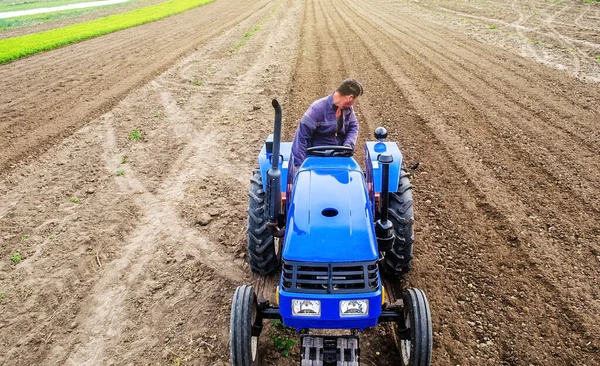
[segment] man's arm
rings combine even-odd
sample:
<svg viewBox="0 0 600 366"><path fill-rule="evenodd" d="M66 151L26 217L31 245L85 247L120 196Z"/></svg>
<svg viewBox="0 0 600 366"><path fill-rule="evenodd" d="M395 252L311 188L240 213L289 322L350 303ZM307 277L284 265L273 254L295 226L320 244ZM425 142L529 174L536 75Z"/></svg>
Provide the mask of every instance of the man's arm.
<svg viewBox="0 0 600 366"><path fill-rule="evenodd" d="M349 117L348 124L348 131L346 135L346 137L344 141L344 145L351 147L354 151L358 133L359 128L357 119L354 113L354 111L352 111Z"/></svg>
<svg viewBox="0 0 600 366"><path fill-rule="evenodd" d="M294 157L294 164L299 165L305 160L307 147L308 148L314 132L316 128L316 124L314 120L308 116L308 110L301 119L296 132L292 145L292 154Z"/></svg>

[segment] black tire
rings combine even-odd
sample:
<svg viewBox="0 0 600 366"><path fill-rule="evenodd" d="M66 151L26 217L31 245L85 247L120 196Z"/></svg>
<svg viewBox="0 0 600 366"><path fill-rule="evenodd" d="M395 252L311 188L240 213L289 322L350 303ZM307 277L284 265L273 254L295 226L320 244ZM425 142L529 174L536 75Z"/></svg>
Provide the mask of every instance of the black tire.
<svg viewBox="0 0 600 366"><path fill-rule="evenodd" d="M399 346L402 366L429 366L431 362L432 344L432 333L431 316L428 301L423 291L418 289L410 289L403 295L403 302L404 304L403 313L405 325L408 329L409 339L399 339Z"/></svg>
<svg viewBox="0 0 600 366"><path fill-rule="evenodd" d="M255 324L257 313L257 304L255 292L252 286L242 285L237 288L233 297L231 312L230 329L230 358L232 366L254 366L259 364L258 349L258 337L260 333L260 327L256 327Z"/></svg>
<svg viewBox="0 0 600 366"><path fill-rule="evenodd" d="M395 241L392 248L385 253L382 263L382 271L389 276L394 277L398 277L410 270L413 256L414 232L414 217L412 191L412 186L409 179L409 173L402 169L399 185L396 192L390 193L389 197L388 216L393 225L395 237Z"/></svg>
<svg viewBox="0 0 600 366"><path fill-rule="evenodd" d="M278 263L278 259L276 252L274 237L269 230L268 225L268 212L266 194L263 188L261 173L259 169L255 169L253 173L249 194L248 223L248 239L247 244L249 255L249 261L252 272L265 276L271 274L277 269Z"/></svg>

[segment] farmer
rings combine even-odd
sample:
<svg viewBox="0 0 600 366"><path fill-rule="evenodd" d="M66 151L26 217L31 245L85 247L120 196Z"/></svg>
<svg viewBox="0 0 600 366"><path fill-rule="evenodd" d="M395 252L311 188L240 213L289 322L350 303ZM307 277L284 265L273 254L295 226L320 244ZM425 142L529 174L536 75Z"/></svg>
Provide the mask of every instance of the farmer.
<svg viewBox="0 0 600 366"><path fill-rule="evenodd" d="M341 83L335 92L313 102L300 120L292 145L292 154L294 158L294 165L299 167L306 157L306 150L311 147L318 146L345 146L354 149L358 134L358 123L353 108L356 99L363 94L362 85L354 79L348 78Z"/></svg>

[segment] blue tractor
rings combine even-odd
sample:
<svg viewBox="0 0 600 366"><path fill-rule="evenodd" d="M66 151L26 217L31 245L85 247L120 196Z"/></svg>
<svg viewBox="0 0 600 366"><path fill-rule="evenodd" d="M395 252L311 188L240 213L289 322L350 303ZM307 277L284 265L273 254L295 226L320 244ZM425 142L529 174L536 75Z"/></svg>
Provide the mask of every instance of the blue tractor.
<svg viewBox="0 0 600 366"><path fill-rule="evenodd" d="M236 289L232 304L230 330L230 353L232 366L259 366L258 340L264 319L277 319L300 332L301 365L319 365L354 366L360 364L359 333L382 322L396 322L401 365L425 366L430 364L432 341L431 317L428 302L423 291L409 288L395 304L387 304L380 271L395 280L408 270L413 254L413 216L411 187L408 173L401 169L402 155L396 143L384 141L387 134L383 127L375 130L376 142L367 142L365 148L365 172L357 163L350 148L339 146L309 147L306 160L295 169L289 141L281 144L281 106L273 99L275 111L274 134L269 136L259 155L259 169L255 170L251 182L248 216L248 242L249 260L252 271L260 275L267 275L282 269L274 304L258 298L252 286L242 285ZM334 329L345 335L333 336L319 329Z"/></svg>

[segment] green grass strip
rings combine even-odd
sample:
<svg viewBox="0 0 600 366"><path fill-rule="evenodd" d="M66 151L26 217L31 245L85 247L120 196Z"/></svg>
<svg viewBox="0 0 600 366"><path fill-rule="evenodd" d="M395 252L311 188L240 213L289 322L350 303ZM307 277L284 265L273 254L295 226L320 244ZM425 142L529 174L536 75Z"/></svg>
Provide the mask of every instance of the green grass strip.
<svg viewBox="0 0 600 366"><path fill-rule="evenodd" d="M44 32L0 40L0 64L10 61L39 52L53 49L65 45L117 31L161 19L210 2L215 0L174 0L135 10L125 13L114 15L88 22L73 25Z"/></svg>
<svg viewBox="0 0 600 366"><path fill-rule="evenodd" d="M18 17L0 19L0 31L5 31L11 29L50 22L94 13L109 9L117 8L138 3L146 0L129 0L127 2L80 9L75 9L30 15L26 15Z"/></svg>

